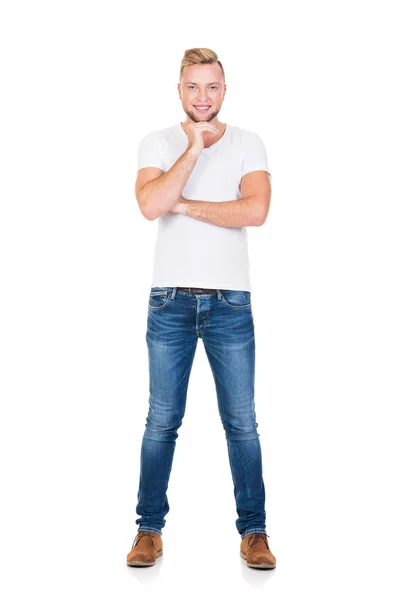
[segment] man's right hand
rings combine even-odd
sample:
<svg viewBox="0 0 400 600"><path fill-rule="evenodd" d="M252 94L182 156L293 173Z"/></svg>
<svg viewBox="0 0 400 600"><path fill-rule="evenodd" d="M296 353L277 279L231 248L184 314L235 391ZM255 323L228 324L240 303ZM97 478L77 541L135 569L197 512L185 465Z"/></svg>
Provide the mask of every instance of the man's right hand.
<svg viewBox="0 0 400 600"><path fill-rule="evenodd" d="M213 125L206 121L202 121L200 122L189 124L187 129L188 143L188 149L192 149L196 151L200 154L204 148L203 133L207 131L217 135L218 129Z"/></svg>

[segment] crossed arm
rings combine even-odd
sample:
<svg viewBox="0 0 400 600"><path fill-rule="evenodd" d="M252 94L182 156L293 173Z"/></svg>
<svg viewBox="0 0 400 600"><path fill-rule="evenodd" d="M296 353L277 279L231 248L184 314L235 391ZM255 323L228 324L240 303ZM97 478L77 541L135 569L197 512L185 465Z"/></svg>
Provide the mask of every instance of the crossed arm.
<svg viewBox="0 0 400 600"><path fill-rule="evenodd" d="M181 196L179 201L169 211L181 214L197 219L221 226L230 227L261 226L267 218L270 204L271 192L270 175L267 171L259 170L245 174L242 178L240 186L240 191L243 197L237 200L218 202L212 202L186 199Z"/></svg>

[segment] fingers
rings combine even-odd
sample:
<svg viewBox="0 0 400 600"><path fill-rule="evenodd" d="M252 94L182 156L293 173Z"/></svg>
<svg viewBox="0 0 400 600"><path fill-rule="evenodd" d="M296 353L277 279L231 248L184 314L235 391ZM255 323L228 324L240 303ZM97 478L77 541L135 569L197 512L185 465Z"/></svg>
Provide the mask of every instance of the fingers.
<svg viewBox="0 0 400 600"><path fill-rule="evenodd" d="M218 129L213 125L208 122L197 122L199 123L194 123L189 125L188 128L189 129L205 131L209 131L213 133L218 133Z"/></svg>

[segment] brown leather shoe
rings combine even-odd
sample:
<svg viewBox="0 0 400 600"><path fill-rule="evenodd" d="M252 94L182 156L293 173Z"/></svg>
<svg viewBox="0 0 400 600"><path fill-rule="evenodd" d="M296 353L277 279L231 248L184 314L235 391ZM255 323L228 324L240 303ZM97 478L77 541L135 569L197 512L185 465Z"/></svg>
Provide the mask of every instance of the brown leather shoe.
<svg viewBox="0 0 400 600"><path fill-rule="evenodd" d="M267 537L270 537L265 533L254 532L243 537L240 546L240 557L246 561L247 566L264 569L271 569L276 567L276 560L269 547Z"/></svg>
<svg viewBox="0 0 400 600"><path fill-rule="evenodd" d="M132 548L127 556L127 565L132 566L151 566L155 564L157 558L163 555L163 545L161 535L151 531L140 530L137 534L133 543Z"/></svg>

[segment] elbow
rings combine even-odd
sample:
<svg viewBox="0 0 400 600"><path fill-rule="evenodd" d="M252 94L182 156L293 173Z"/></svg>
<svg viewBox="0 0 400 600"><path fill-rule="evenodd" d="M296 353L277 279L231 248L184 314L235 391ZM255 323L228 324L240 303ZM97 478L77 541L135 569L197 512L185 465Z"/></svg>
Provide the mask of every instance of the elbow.
<svg viewBox="0 0 400 600"><path fill-rule="evenodd" d="M260 204L259 209L255 218L255 223L253 223L257 226L262 226L265 222L267 218L269 212L270 202L270 197L267 201Z"/></svg>
<svg viewBox="0 0 400 600"><path fill-rule="evenodd" d="M157 218L157 217L151 209L151 205L149 196L146 192L145 188L146 184L140 188L137 183L135 190L135 194L139 209L141 213L144 218L151 221Z"/></svg>
<svg viewBox="0 0 400 600"><path fill-rule="evenodd" d="M148 203L142 198L137 197L141 214L148 220L150 221L154 220L159 216L152 211L148 205Z"/></svg>
<svg viewBox="0 0 400 600"><path fill-rule="evenodd" d="M253 226L261 226L265 223L267 216L268 212L264 211L259 211L253 216L252 221L250 224Z"/></svg>
<svg viewBox="0 0 400 600"><path fill-rule="evenodd" d="M152 221L156 219L159 216L147 211L144 211L143 209L142 214L147 220Z"/></svg>
<svg viewBox="0 0 400 600"><path fill-rule="evenodd" d="M264 214L259 215L255 223L256 226L262 226L265 222L267 218L267 213L262 213Z"/></svg>

